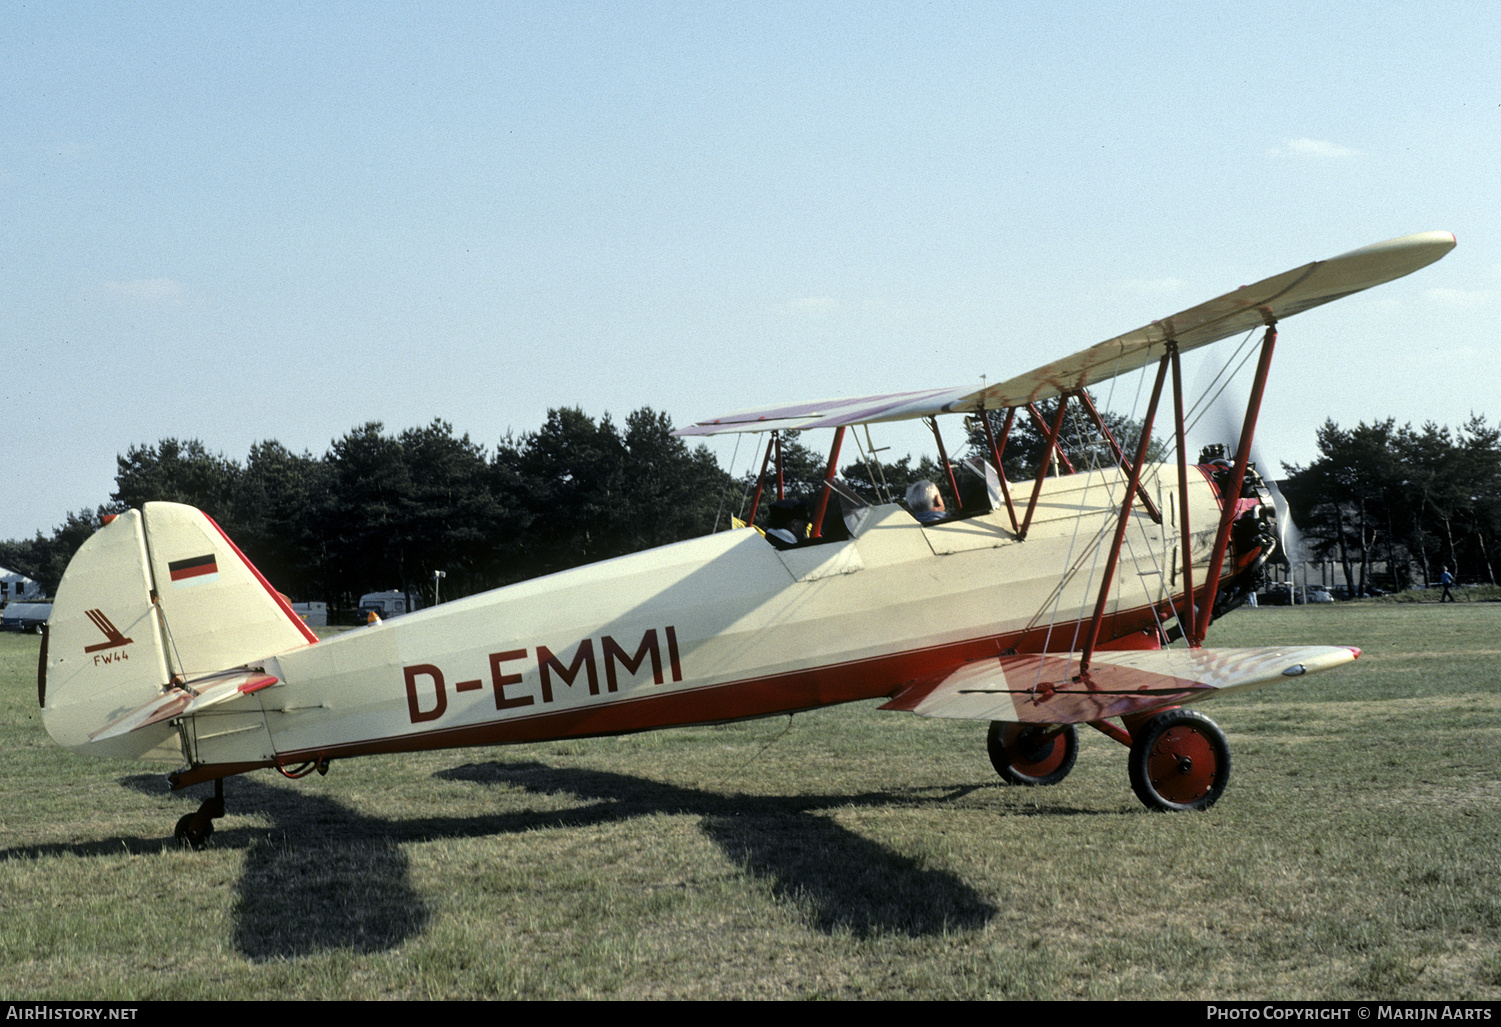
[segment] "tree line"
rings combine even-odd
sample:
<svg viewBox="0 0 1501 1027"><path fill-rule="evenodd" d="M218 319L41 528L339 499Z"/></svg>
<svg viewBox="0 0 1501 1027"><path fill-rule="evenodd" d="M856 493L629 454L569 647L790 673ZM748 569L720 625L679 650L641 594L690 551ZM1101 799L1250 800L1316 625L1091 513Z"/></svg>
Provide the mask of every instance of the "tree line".
<svg viewBox="0 0 1501 1027"><path fill-rule="evenodd" d="M705 445L691 448L671 434L671 417L646 407L617 425L608 414L597 420L576 408L559 408L535 431L503 437L491 448L458 434L444 420L392 434L380 422L365 423L333 441L323 456L293 452L276 440L254 443L243 462L210 451L200 440L168 438L131 447L118 458L114 492L96 508L72 512L50 534L38 531L33 539L0 541L0 564L35 578L51 596L73 554L108 515L160 500L192 505L208 513L274 585L294 600L324 600L332 611L352 611L363 593L394 589L434 601L434 571L442 571L441 599L449 600L526 579L710 533L745 513L760 461L736 478L724 471ZM853 488L874 499L900 498L911 483L923 477L943 483L935 461L908 457L884 463L857 455L840 469ZM787 497L813 504L827 459L787 432L782 446ZM775 489L771 484L756 521L764 524Z"/></svg>
<svg viewBox="0 0 1501 1027"><path fill-rule="evenodd" d="M1474 416L1454 431L1430 422L1417 429L1409 424L1398 427L1392 419L1346 429L1329 420L1317 431L1319 457L1306 467L1288 466L1281 485L1311 558L1340 563L1347 582L1361 590L1372 585L1401 588L1437 581L1445 566L1462 581L1495 584L1495 546L1501 526L1501 428L1490 426L1483 417Z"/></svg>
<svg viewBox="0 0 1501 1027"><path fill-rule="evenodd" d="M726 528L744 510L761 461L762 435L748 470L733 479L703 445L692 449L672 435L669 415L642 407L617 425L608 414L597 420L576 408L552 409L541 428L484 446L440 420L394 434L372 421L334 440L322 456L294 453L275 440L255 443L243 462L210 452L199 440L170 439L134 446L119 457L114 493L96 509L73 512L49 534L0 543L0 564L34 578L52 595L70 557L106 515L158 500L186 503L207 511L275 585L294 599L327 601L331 610L351 610L362 593L395 589L433 600L433 571L443 571L442 598L449 599ZM1386 421L1346 430L1329 421L1318 432L1320 456L1307 467L1286 467L1282 487L1312 559L1338 561L1357 587L1435 580L1444 565L1466 580L1495 582L1492 556L1501 522L1501 431L1476 416L1456 431L1426 423L1420 430ZM876 501L900 498L911 483L924 477L951 491L939 464L929 458L879 461L848 445L840 474L855 490ZM788 432L782 444L787 495L812 503L827 458ZM1023 413L1016 419L1004 459L1009 479L1031 480L1046 450L1042 430ZM1065 453L1077 468L1115 462L1092 429L1074 427L1062 440ZM1106 414L1112 434L1133 453L1138 425ZM980 424L972 420L955 450L988 453ZM1162 458L1165 447L1153 440L1151 458Z"/></svg>
<svg viewBox="0 0 1501 1027"><path fill-rule="evenodd" d="M731 483L705 446L692 450L671 434L669 416L643 407L617 426L608 415L596 420L576 408L552 409L543 427L485 447L441 421L391 434L378 422L367 423L334 440L323 456L293 452L277 441L256 442L243 462L210 452L199 440L164 439L155 444L133 446L119 458L114 493L95 510L73 512L49 535L0 543L0 563L38 580L52 595L71 556L107 515L155 501L183 502L208 512L275 587L296 600L322 600L333 609L351 609L365 592L395 589L433 599L433 571L443 571L442 599L450 599L543 574L710 532Z"/></svg>

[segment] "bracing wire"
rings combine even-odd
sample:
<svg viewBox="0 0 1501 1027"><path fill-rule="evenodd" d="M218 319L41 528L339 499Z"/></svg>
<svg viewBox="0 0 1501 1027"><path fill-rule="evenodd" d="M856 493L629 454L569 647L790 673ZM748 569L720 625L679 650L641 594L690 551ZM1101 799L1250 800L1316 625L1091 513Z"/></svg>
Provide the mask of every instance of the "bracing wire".
<svg viewBox="0 0 1501 1027"><path fill-rule="evenodd" d="M866 436L866 443L874 463L875 470L880 476L880 487L879 496L883 502L889 503L893 501L889 484L886 479L883 466L875 454L882 450L877 450L870 435L869 423L862 426Z"/></svg>
<svg viewBox="0 0 1501 1027"><path fill-rule="evenodd" d="M727 473L729 480L721 491L721 496L714 523L711 533L717 532L720 519L723 511L726 494L733 488L734 479L733 474L743 433L737 433L729 469Z"/></svg>
<svg viewBox="0 0 1501 1027"><path fill-rule="evenodd" d="M866 468L872 488L881 502L890 502L889 491L884 488L884 475L878 478L875 468L879 466L879 461L873 462L871 457L867 455L865 447L861 445L858 430L850 433L854 440L858 453Z"/></svg>
<svg viewBox="0 0 1501 1027"><path fill-rule="evenodd" d="M1158 552L1149 545L1148 552L1152 573L1159 577L1159 581L1165 581L1165 570L1160 566ZM1133 564L1139 564L1131 532L1128 530L1123 539L1123 550L1129 550ZM1138 407L1147 369L1151 365L1144 365L1138 378L1138 385L1132 413L1133 418ZM1158 594L1150 604L1154 620L1160 633L1162 629L1161 619L1158 613L1158 606L1161 600L1160 587ZM1143 488L1147 487L1148 481L1144 476L1141 481ZM1163 520L1164 533L1166 530L1167 518L1165 513ZM1141 439L1137 438L1137 447L1140 447ZM1153 481L1157 480L1154 473ZM1143 431L1147 427L1143 424Z"/></svg>
<svg viewBox="0 0 1501 1027"><path fill-rule="evenodd" d="M1194 428L1213 406L1223 392L1238 375L1242 369L1256 351L1250 344L1258 329L1252 329L1242 339L1200 395L1185 414L1185 434ZM1234 368L1229 367L1234 362Z"/></svg>
<svg viewBox="0 0 1501 1027"><path fill-rule="evenodd" d="M1043 645L1044 652L1049 650L1054 629L1057 623L1064 589L1061 584L1054 594ZM1093 559L1086 577L1085 594L1087 595L1097 567L1103 538L1103 526L1109 524L1108 518L1101 520L1102 528L1097 531L1093 547ZM1088 500L1089 490L1095 478L1094 472L1097 468L1098 450L1093 448L1089 455L1089 464L1084 481L1084 488L1080 498L1081 509ZM1083 520L1082 516L1075 519L1065 560L1065 567L1074 567L1074 554L1077 548ZM1110 378L1111 384L1106 404L1107 409L1113 397L1122 355L1117 357L1116 367ZM1077 646L1079 625L1077 620L1074 626L1074 635L1070 645L1071 650ZM1042 667L1040 662L1032 687L1034 691L1041 680ZM1103 482L1108 498L1112 492L1109 481ZM1137 398L1139 403L1140 387L1138 383ZM1071 580L1072 574L1066 574L1066 578Z"/></svg>
<svg viewBox="0 0 1501 1027"><path fill-rule="evenodd" d="M1104 517L1097 532L1089 571L1086 577L1086 596L1093 590L1105 540L1109 533L1111 518ZM1102 486L1105 490L1107 499L1107 509L1113 509L1124 497L1124 490L1119 498L1115 493L1115 483L1118 479L1123 487L1129 486L1129 473L1119 467L1115 475L1102 480ZM1137 387L1134 394L1130 417L1134 419L1140 406L1141 390L1145 375L1145 365L1137 377ZM1071 651L1078 648L1082 620L1076 620L1070 646ZM1113 377L1105 408L1109 409L1117 379Z"/></svg>

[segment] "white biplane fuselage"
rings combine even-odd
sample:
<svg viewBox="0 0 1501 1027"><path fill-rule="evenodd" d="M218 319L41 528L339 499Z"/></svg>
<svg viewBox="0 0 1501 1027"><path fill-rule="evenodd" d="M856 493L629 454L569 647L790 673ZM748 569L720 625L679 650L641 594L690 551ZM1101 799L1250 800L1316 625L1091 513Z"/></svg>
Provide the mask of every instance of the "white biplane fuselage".
<svg viewBox="0 0 1501 1027"><path fill-rule="evenodd" d="M1230 771L1226 739L1210 719L1178 707L1184 702L1345 664L1359 651L1334 645L1212 651L1200 645L1215 610L1245 591L1274 542L1271 501L1248 464L1249 445L1280 319L1406 274L1440 258L1455 245L1448 233L1427 233L1382 243L1268 278L984 390L930 390L743 411L677 430L683 435L837 428L812 530L777 545L755 528L733 530L528 581L319 641L209 517L190 507L156 502L114 518L81 547L60 584L42 653L41 696L47 730L63 746L95 755L184 761L173 785L215 780L217 797L178 824L178 836L200 845L223 810L222 779L263 766L294 773L364 754L601 735L778 714L862 699L888 698L883 708L990 722L990 757L1003 778L1017 784L1056 784L1072 767L1077 723L1088 723L1129 746L1132 787L1154 809L1204 809L1218 799ZM924 526L897 504L846 508L840 539L823 539L839 447L845 427L908 418L1008 410L999 440L983 420L992 468L999 465L1013 416L1055 396L1059 407L1045 440L1049 459L1072 400L1105 430L1086 391L1091 384L1156 363L1157 372L1134 460L1116 447L1113 467L996 486L982 512ZM1266 331L1235 462L1187 464L1179 353L1238 333ZM1149 463L1147 440L1171 370L1176 464Z"/></svg>
<svg viewBox="0 0 1501 1027"><path fill-rule="evenodd" d="M778 551L753 529L739 529L563 572L355 631L266 660L265 669L285 684L253 693L240 711L209 712L195 723L193 762L213 764L319 759L349 754L598 735L787 712L889 695L935 668L1007 652L1069 651L1076 647L1080 611L1093 602L1085 567L1059 578L1071 558L1090 558L1114 523L1111 495L1122 487L1117 472L1048 479L1028 541L1019 545L1002 511L925 527L897 505L877 506L850 540ZM1139 513L1117 580L1108 635L1137 635L1172 615L1177 546L1171 521L1165 528ZM1193 469L1201 523L1212 523L1219 506L1202 474ZM1209 531L1198 556L1202 564L1213 541Z"/></svg>
<svg viewBox="0 0 1501 1027"><path fill-rule="evenodd" d="M70 748L107 755L187 760L200 780L221 770L300 763L362 754L598 735L782 713L893 694L936 669L1011 652L1068 652L1077 647L1080 615L1094 600L1090 572L1103 536L1114 527L1123 475L1116 469L1045 479L1028 539L1020 543L1001 510L924 526L894 503L871 508L848 540L781 550L752 528L728 531L527 581L305 645L287 634L295 648L253 662L277 683L215 703L178 724L162 722L122 734L68 733L63 721L100 726L140 705L120 696L80 717L75 704L53 703L47 725ZM1135 638L1171 619L1182 595L1175 504L1158 502L1168 513L1164 525L1136 512L1110 604L1106 639ZM159 603L170 632L177 606L212 602L212 589L242 590L232 546L214 552L218 582L159 588ZM127 514L104 530L124 534L138 518L149 548L162 548L203 515L186 507L149 503L143 514ZM226 653L173 630L183 680L192 682L222 670ZM1198 467L1189 470L1196 522L1212 525L1220 510L1215 488ZM147 603L121 632L142 639L154 632L155 609ZM52 649L59 676L67 671L66 624L55 622ZM1148 485L1176 487L1176 469L1157 465ZM1195 563L1206 561L1213 530L1199 532ZM192 533L184 551L197 553L212 532Z"/></svg>

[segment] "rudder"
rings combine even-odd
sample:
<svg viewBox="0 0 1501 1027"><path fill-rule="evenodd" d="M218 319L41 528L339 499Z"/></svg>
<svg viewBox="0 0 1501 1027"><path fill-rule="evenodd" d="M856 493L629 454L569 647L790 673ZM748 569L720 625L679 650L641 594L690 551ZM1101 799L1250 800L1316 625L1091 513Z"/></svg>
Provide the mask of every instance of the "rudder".
<svg viewBox="0 0 1501 1027"><path fill-rule="evenodd" d="M194 507L170 503L147 503L143 510L145 533L157 595L165 618L173 666L186 679L236 666L318 641L315 636L212 519Z"/></svg>

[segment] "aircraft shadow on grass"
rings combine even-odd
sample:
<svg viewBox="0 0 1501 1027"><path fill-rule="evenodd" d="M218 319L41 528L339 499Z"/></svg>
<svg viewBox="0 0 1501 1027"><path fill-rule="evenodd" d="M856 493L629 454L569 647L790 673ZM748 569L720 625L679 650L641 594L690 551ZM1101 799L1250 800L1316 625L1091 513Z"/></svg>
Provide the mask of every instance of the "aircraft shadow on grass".
<svg viewBox="0 0 1501 1027"><path fill-rule="evenodd" d="M363 954L391 949L423 932L430 918L430 909L411 884L409 861L399 844L401 835L387 821L362 814L328 797L240 778L230 783L228 799L230 815L261 815L273 821L270 833L258 826L229 827L214 834L211 845L246 849L244 868L236 886L234 943L237 949L253 960L299 957L330 950L346 949ZM166 788L161 777L142 774L122 781L128 786L157 795ZM184 811L189 812L200 796L191 795ZM176 848L176 840L167 838L162 847Z"/></svg>
<svg viewBox="0 0 1501 1027"><path fill-rule="evenodd" d="M212 836L211 847L245 850L245 865L236 886L234 944L246 957L257 961L304 956L323 951L346 949L362 953L388 950L423 932L431 915L428 906L410 883L409 862L399 843L409 836L427 836L429 832L361 814L329 798L239 778L229 788L230 816L261 815L272 820L272 829L251 824L221 828ZM151 854L177 850L181 845L169 834L165 838L122 835L85 842L18 846L0 849L0 862L13 858L90 857ZM170 793L162 775L140 774L120 778L120 785L148 795L180 803L184 813L193 811L204 794Z"/></svg>
<svg viewBox="0 0 1501 1027"><path fill-rule="evenodd" d="M463 765L434 775L442 779L521 788L536 794L570 794L592 804L539 815L562 826L578 826L659 814L696 816L705 835L752 878L768 881L777 898L807 907L812 927L827 934L845 930L858 937L888 933L916 936L979 928L996 915L997 909L951 872L924 867L919 861L846 829L817 811L841 808L868 808L930 801L888 792L851 795L754 796L721 794L613 772L552 767L536 762L513 763L489 762ZM955 798L973 788L955 788L937 801ZM534 827L538 813L523 818Z"/></svg>
<svg viewBox="0 0 1501 1027"><path fill-rule="evenodd" d="M752 878L768 882L776 898L806 908L812 928L825 933L926 935L979 928L996 916L997 908L956 876L845 829L820 811L946 802L975 789L959 785L938 795L893 792L786 796L752 796L704 791L614 772L552 767L536 762L487 762L460 766L434 775L446 780L523 789L536 795L572 794L581 804L569 809L521 810L467 817L384 818L368 816L330 798L239 777L229 791L229 821L212 836L212 847L245 849L245 866L236 887L234 946L252 961L292 958L341 949L364 953L389 950L422 933L432 913L411 883L409 860L400 845L407 842L576 828L659 814L696 816L705 835ZM179 847L175 839L118 836L98 841L0 848L0 859L159 853ZM154 797L169 794L161 776L142 774L120 778L121 785ZM192 790L170 794L188 813L202 797ZM273 826L234 825L234 816L265 816Z"/></svg>

